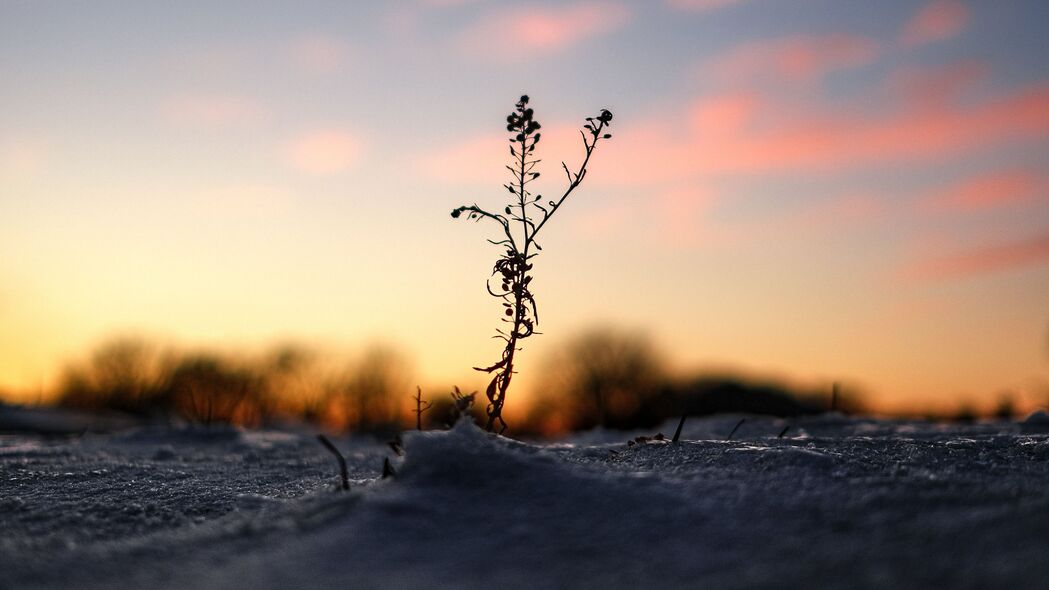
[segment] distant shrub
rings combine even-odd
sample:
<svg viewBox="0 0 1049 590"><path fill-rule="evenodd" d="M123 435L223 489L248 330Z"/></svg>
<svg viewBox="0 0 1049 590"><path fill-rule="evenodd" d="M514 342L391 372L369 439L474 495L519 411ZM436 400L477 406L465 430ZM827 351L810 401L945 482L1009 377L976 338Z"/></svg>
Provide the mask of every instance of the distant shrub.
<svg viewBox="0 0 1049 590"><path fill-rule="evenodd" d="M731 413L751 414L784 417L817 414L824 410L821 400L811 394L799 393L777 383L753 381L737 376L727 375L705 375L674 384L670 388L670 394L680 412L695 416Z"/></svg>
<svg viewBox="0 0 1049 590"><path fill-rule="evenodd" d="M201 354L182 359L173 371L168 392L171 404L181 416L190 421L204 424L245 422L249 399L257 395L263 387L257 376L247 369L233 366L228 362L213 355Z"/></svg>
<svg viewBox="0 0 1049 590"><path fill-rule="evenodd" d="M505 344L500 360L489 366L474 369L493 374L485 393L488 400L486 430L493 431L498 423L500 432L507 428L502 416L502 410L514 371L514 358L521 341L533 335L538 324L538 314L531 283L532 260L542 248L536 240L541 230L584 179L591 156L599 141L612 137L604 131L614 116L607 110L603 110L595 117L588 117L581 132L585 154L582 163L574 173L562 162L568 185L558 198L545 200L541 194L533 194L528 187L541 176L536 167L540 161L534 153L541 138L541 125L535 118L527 96L522 96L507 119L512 165L507 166L512 178L504 187L512 195L509 203L496 213L480 208L477 204L461 206L451 211L452 218L485 219L497 223L502 231L501 239L488 241L505 251L496 262L486 288L492 296L502 300L503 312L502 322L509 324L508 330L497 329L497 337Z"/></svg>
<svg viewBox="0 0 1049 590"><path fill-rule="evenodd" d="M668 421L679 421L682 415L699 416L732 413L789 417L819 413L827 409L830 392L800 390L769 380L760 380L733 373L672 375L667 366L665 352L641 333L608 327L596 327L579 334L549 352L541 362L531 398L532 408L522 429L533 433L551 435L597 427L627 430L656 427ZM862 409L860 393L851 388L838 396L838 411L854 412Z"/></svg>
<svg viewBox="0 0 1049 590"><path fill-rule="evenodd" d="M540 423L557 421L559 429L579 430L600 426L608 428L631 428L653 424L638 424L645 414L651 414L653 405L669 379L664 367L663 355L643 334L609 328L596 328L577 335L545 358L539 370L540 377L535 390L531 421Z"/></svg>
<svg viewBox="0 0 1049 590"><path fill-rule="evenodd" d="M398 400L407 389L408 377L406 359L392 347L373 346L351 362L342 364L343 371L322 363L316 351L292 345L280 345L260 355L244 357L207 351L179 351L135 338L121 338L103 343L83 361L72 363L65 369L55 399L59 405L93 411L118 411L144 417L175 418L206 424L229 422L247 426L262 426L276 423L283 419L303 419L330 427L360 430L388 429L403 419Z"/></svg>
<svg viewBox="0 0 1049 590"><path fill-rule="evenodd" d="M408 360L391 346L375 345L365 351L363 355L349 366L349 370L339 384L335 386L338 399L342 402L346 429L361 431L377 431L396 430L395 426L401 421L403 405L400 401L410 386Z"/></svg>
<svg viewBox="0 0 1049 590"><path fill-rule="evenodd" d="M72 364L65 369L60 380L58 402L64 406L90 410L105 409L139 415L147 415L165 412L161 400L170 383L172 355L142 339L122 337L105 342L92 353L86 362Z"/></svg>

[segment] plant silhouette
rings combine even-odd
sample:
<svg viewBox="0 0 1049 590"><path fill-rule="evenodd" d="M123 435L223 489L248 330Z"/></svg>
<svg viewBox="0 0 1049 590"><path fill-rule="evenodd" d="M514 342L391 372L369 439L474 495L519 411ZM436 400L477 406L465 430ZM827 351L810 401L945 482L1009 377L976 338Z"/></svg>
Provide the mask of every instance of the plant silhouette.
<svg viewBox="0 0 1049 590"><path fill-rule="evenodd" d="M503 322L511 325L508 330L498 329L495 337L503 340L505 345L499 361L487 367L473 367L479 371L494 374L485 392L488 400L486 430L493 431L498 422L500 433L508 428L502 417L502 410L514 370L514 358L520 341L534 335L538 322L537 306L531 288L533 259L542 248L536 240L541 230L585 178L590 159L599 141L612 137L605 131L613 117L610 111L602 109L596 117L588 117L580 132L585 152L583 161L575 172L562 162L568 185L559 198L543 201L542 194L533 194L528 186L541 176L535 167L541 162L534 154L541 137L541 126L529 105L529 98L526 94L516 103L514 111L506 118L512 164L505 167L511 172L512 180L504 185L512 197L501 213L492 213L475 204L457 207L451 214L454 219L466 214L468 219L495 221L503 231L502 239L487 241L504 249L504 253L496 262L486 286L489 294L501 300L504 311ZM497 288L493 288L492 278L496 278Z"/></svg>
<svg viewBox="0 0 1049 590"><path fill-rule="evenodd" d="M422 429L422 414L426 411L432 408L433 404L432 402L426 401L421 397L421 387L417 387L417 394L412 398L415 402L416 408L413 412L416 414L416 429L421 432Z"/></svg>

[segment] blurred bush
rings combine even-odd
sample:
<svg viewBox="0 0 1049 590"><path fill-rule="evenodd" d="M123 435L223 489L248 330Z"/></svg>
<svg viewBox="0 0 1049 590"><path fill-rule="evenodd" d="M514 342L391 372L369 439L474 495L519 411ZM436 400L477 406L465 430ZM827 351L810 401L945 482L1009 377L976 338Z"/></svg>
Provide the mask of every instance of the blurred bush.
<svg viewBox="0 0 1049 590"><path fill-rule="evenodd" d="M179 360L171 372L170 383L163 395L162 407L167 410L173 410L180 416L190 421L207 425L215 423L236 423L256 425L260 422L265 388L260 375L248 368L236 367L231 362L211 354L198 353Z"/></svg>
<svg viewBox="0 0 1049 590"><path fill-rule="evenodd" d="M532 429L543 431L581 430L599 426L610 428L631 428L650 425L654 421L653 408L659 405L658 397L667 380L663 356L643 333L601 327L585 331L570 339L561 347L544 358L538 371L539 380L533 393L533 407L528 420Z"/></svg>
<svg viewBox="0 0 1049 590"><path fill-rule="evenodd" d="M408 361L394 347L377 345L366 349L359 358L339 363L325 362L321 355L306 347L282 344L252 359L205 351L185 352L159 346L138 338L119 338L103 343L84 361L70 364L64 371L58 387L57 403L62 406L95 411L117 411L149 419L179 419L201 424L232 423L256 427L287 421L317 422L328 427L364 431L388 430L403 423L408 410L404 399L410 389ZM341 363L342 369L331 368Z"/></svg>
<svg viewBox="0 0 1049 590"><path fill-rule="evenodd" d="M724 413L747 413L786 417L817 413L831 409L831 392L796 391L774 382L756 382L743 376L711 374L671 378L666 355L642 333L600 327L583 332L546 357L539 370L540 378L533 393L533 406L524 425L515 425L515 430L549 435L599 426L616 429L651 428L685 414L696 416ZM856 391L850 390L847 395L837 395L837 409L847 413L862 410Z"/></svg>
<svg viewBox="0 0 1049 590"><path fill-rule="evenodd" d="M767 382L752 382L737 376L725 375L705 375L686 380L669 387L670 393L667 397L678 409L678 414L697 416L725 413L741 413L789 417L818 413L827 409L817 398L817 394L798 394L779 384Z"/></svg>
<svg viewBox="0 0 1049 590"><path fill-rule="evenodd" d="M170 383L174 361L170 354L162 351L156 346L138 338L117 338L103 344L92 353L86 362L71 365L65 369L60 380L58 402L63 406L91 410L106 409L142 416L166 412L161 401Z"/></svg>
<svg viewBox="0 0 1049 590"><path fill-rule="evenodd" d="M402 422L408 409L408 399L413 387L409 377L409 364L405 357L395 349L386 345L371 345L360 358L350 364L349 369L333 388L343 407L344 419L347 428L357 431L380 432L395 430Z"/></svg>
<svg viewBox="0 0 1049 590"><path fill-rule="evenodd" d="M69 365L63 374L57 398L59 405L95 411L118 411L148 419L181 420L204 424L231 423L249 426L271 426L289 422L310 422L329 428L388 435L402 428L414 426L414 383L407 358L394 346L374 344L354 357L334 357L307 347L285 343L250 357L204 351L183 351L135 338L119 338L103 343L84 360ZM542 359L527 415L512 422L513 434L554 434L597 427L620 429L652 428L687 413L694 416L729 412L792 416L829 410L832 390L800 393L775 383L757 382L732 374L671 377L666 354L641 332L602 327L579 333ZM424 414L424 423L431 428L442 428L453 423L456 413L447 390L429 388L423 395L434 406ZM849 389L835 395L838 411L850 412L862 409L856 391ZM471 410L478 416L483 408L476 404Z"/></svg>

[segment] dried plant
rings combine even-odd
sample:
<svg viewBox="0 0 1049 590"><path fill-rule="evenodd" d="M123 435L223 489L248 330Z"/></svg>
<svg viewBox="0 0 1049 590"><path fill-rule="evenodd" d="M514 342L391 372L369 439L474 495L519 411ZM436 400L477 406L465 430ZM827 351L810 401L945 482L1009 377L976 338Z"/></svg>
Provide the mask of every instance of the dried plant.
<svg viewBox="0 0 1049 590"><path fill-rule="evenodd" d="M467 394L463 394L459 387L455 385L454 391L450 393L453 403L452 412L453 416L452 425L463 416L468 415L474 403L477 391Z"/></svg>
<svg viewBox="0 0 1049 590"><path fill-rule="evenodd" d="M333 454L338 462L340 468L341 486L341 490L348 490L350 489L348 477L348 467L344 456L330 440L322 434L318 434L317 439L329 452Z"/></svg>
<svg viewBox="0 0 1049 590"><path fill-rule="evenodd" d="M421 417L423 413L431 408L433 404L431 402L423 400L421 396L421 387L417 387L417 394L412 399L415 401L416 409L412 412L416 414L416 426L418 431L422 431L422 422Z"/></svg>
<svg viewBox="0 0 1049 590"><path fill-rule="evenodd" d="M498 329L496 337L506 342L500 360L491 366L473 368L494 375L486 389L488 401L486 430L493 431L498 422L500 433L506 430L506 424L502 417L502 410L514 370L514 357L519 348L519 342L535 334L538 323L537 307L531 288L533 259L542 248L536 240L541 230L583 180L592 154L600 140L608 139L612 136L605 132L612 119L611 111L603 110L595 117L588 117L580 132L585 152L583 161L574 172L562 161L562 166L567 178L567 186L558 198L544 201L542 194L533 194L528 187L541 176L535 167L541 162L534 154L541 137L541 125L535 118L527 96L522 96L507 119L512 165L505 166L512 173L512 181L504 185L512 197L501 213L492 213L475 204L456 208L450 213L454 219L466 214L468 219L493 221L501 227L503 234L499 240L487 240L492 244L504 248L504 253L496 262L487 284L488 293L501 300L505 316L502 321L511 325L508 330ZM493 277L498 287L493 289Z"/></svg>

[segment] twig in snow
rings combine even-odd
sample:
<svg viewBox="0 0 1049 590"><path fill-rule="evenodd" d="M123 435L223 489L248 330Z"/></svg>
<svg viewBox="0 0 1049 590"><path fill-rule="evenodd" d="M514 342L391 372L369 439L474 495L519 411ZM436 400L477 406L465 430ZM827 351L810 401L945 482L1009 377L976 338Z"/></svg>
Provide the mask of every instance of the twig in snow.
<svg viewBox="0 0 1049 590"><path fill-rule="evenodd" d="M727 437L726 440L730 441L736 432L745 421L746 419L744 418L739 420L739 421L731 431Z"/></svg>
<svg viewBox="0 0 1049 590"><path fill-rule="evenodd" d="M388 458L384 458L382 477L383 479L396 476L396 472L393 468Z"/></svg>
<svg viewBox="0 0 1049 590"><path fill-rule="evenodd" d="M432 402L424 401L421 397L421 387L417 386L417 395L412 398L416 403L416 408L413 413L416 413L417 430L422 431L421 415L426 411L432 407Z"/></svg>
<svg viewBox="0 0 1049 590"><path fill-rule="evenodd" d="M790 428L790 426L788 423L781 431L778 435L777 438L781 440Z"/></svg>
<svg viewBox="0 0 1049 590"><path fill-rule="evenodd" d="M679 423L672 438L672 443L678 443L682 429L688 414L683 414L680 419Z"/></svg>
<svg viewBox="0 0 1049 590"><path fill-rule="evenodd" d="M318 434L317 437L320 443L335 456L340 466L342 490L349 490L348 471L346 460L342 454L333 444L329 439L322 434Z"/></svg>
<svg viewBox="0 0 1049 590"><path fill-rule="evenodd" d="M401 434L397 434L393 440L387 442L387 444L391 449L397 456L402 456L404 452L403 447L403 442L400 435Z"/></svg>

